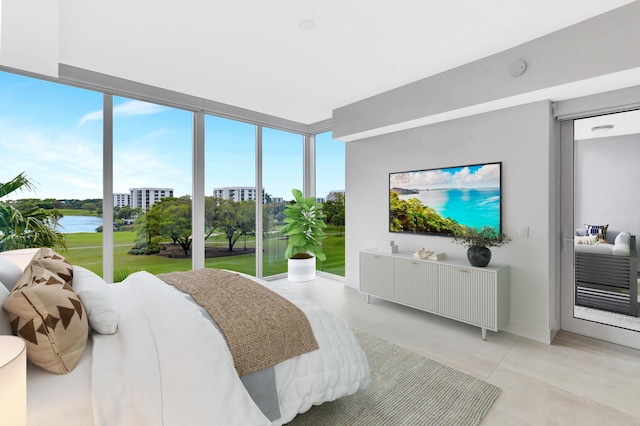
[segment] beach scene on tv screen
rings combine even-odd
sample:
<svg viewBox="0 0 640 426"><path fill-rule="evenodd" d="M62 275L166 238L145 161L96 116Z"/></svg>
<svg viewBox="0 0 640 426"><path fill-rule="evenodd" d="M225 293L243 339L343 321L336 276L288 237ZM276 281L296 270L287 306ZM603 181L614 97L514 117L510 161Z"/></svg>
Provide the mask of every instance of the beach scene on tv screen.
<svg viewBox="0 0 640 426"><path fill-rule="evenodd" d="M450 235L462 226L477 228L491 227L500 232L501 184L501 163L487 164L393 173L390 174L390 232L434 233Z"/></svg>

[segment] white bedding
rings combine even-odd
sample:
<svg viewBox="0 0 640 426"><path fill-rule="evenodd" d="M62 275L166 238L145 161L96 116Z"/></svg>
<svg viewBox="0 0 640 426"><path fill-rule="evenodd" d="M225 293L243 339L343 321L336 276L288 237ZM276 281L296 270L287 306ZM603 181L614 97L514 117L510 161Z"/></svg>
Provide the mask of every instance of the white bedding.
<svg viewBox="0 0 640 426"><path fill-rule="evenodd" d="M270 424L249 397L233 367L233 362L223 336L193 305L188 296L145 272L130 275L123 283L111 286L118 305L120 318L118 333L111 335L94 334L76 370L64 377L48 373L30 365L28 375L28 425L201 425L281 425L312 406L350 394L369 385L369 367L365 355L347 324L283 287L255 279L287 298L303 310L308 317L320 349L277 365L275 371L282 418Z"/></svg>

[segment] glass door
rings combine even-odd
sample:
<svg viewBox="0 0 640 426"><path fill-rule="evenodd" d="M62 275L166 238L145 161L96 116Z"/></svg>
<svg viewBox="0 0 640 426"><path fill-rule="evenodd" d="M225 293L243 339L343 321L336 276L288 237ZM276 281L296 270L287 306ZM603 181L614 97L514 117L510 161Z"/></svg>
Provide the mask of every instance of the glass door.
<svg viewBox="0 0 640 426"><path fill-rule="evenodd" d="M561 329L640 349L640 319L638 315L638 243L636 237L640 232L640 200L635 196L637 183L640 178L640 171L634 162L640 156L640 129L635 128L640 121L639 110L566 121L561 124L561 218L562 240L561 263Z"/></svg>

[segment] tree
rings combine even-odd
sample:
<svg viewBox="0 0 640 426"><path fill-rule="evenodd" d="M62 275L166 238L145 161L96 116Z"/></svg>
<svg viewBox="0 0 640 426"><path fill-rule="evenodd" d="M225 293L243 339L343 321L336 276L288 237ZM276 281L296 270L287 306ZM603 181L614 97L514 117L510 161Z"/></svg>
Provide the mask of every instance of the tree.
<svg viewBox="0 0 640 426"><path fill-rule="evenodd" d="M132 208L128 206L124 206L120 208L119 208L116 214L116 218L122 220L130 219L134 218L138 216L142 213L142 209L140 208Z"/></svg>
<svg viewBox="0 0 640 426"><path fill-rule="evenodd" d="M327 197L327 201L323 202L323 211L326 217L326 222L329 224L341 227L340 228L339 235L343 234L345 223L345 194L341 192L333 192Z"/></svg>
<svg viewBox="0 0 640 426"><path fill-rule="evenodd" d="M0 201L0 251L36 247L66 247L64 234L59 231L58 214L56 210L46 210L36 206L22 211L13 206L11 202ZM34 184L23 172L7 183L0 183L0 199L20 189L35 190Z"/></svg>
<svg viewBox="0 0 640 426"><path fill-rule="evenodd" d="M84 203L81 208L84 210L88 210L90 215L93 211L94 211L98 209L98 205L97 207L96 203L92 203L88 202L90 203Z"/></svg>
<svg viewBox="0 0 640 426"><path fill-rule="evenodd" d="M172 239L173 243L181 246L186 256L188 256L192 241L191 200L189 196L185 196L178 198L170 197L164 198L154 204L146 214L144 225L146 229L147 237L147 242L151 242L153 237L160 236Z"/></svg>
<svg viewBox="0 0 640 426"><path fill-rule="evenodd" d="M245 236L245 251L246 249L246 236L254 232L255 228L255 200L236 201L214 197L205 197L205 240L216 231L223 233L228 242L228 251L231 252L239 239Z"/></svg>

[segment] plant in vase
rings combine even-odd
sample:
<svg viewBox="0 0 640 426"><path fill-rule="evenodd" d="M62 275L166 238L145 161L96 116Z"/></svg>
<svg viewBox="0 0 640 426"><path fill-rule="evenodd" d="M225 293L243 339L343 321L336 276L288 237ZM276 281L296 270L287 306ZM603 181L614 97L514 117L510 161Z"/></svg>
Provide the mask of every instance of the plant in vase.
<svg viewBox="0 0 640 426"><path fill-rule="evenodd" d="M511 237L507 233L498 232L495 228L489 227L483 227L479 229L466 226L462 226L454 232L454 243L461 244L468 247L467 254L467 258L472 266L481 267L485 267L489 264L491 257L490 247L500 247L506 245L511 241Z"/></svg>
<svg viewBox="0 0 640 426"><path fill-rule="evenodd" d="M285 219L285 224L281 230L288 238L288 242L285 255L288 261L289 280L298 282L312 280L315 276L315 258L325 261L326 257L322 250L322 241L325 237L325 231L326 225L324 221L325 217L322 211L322 205L316 201L314 197L304 197L301 191L293 188L292 193L295 200L292 204L287 205L284 211Z"/></svg>

